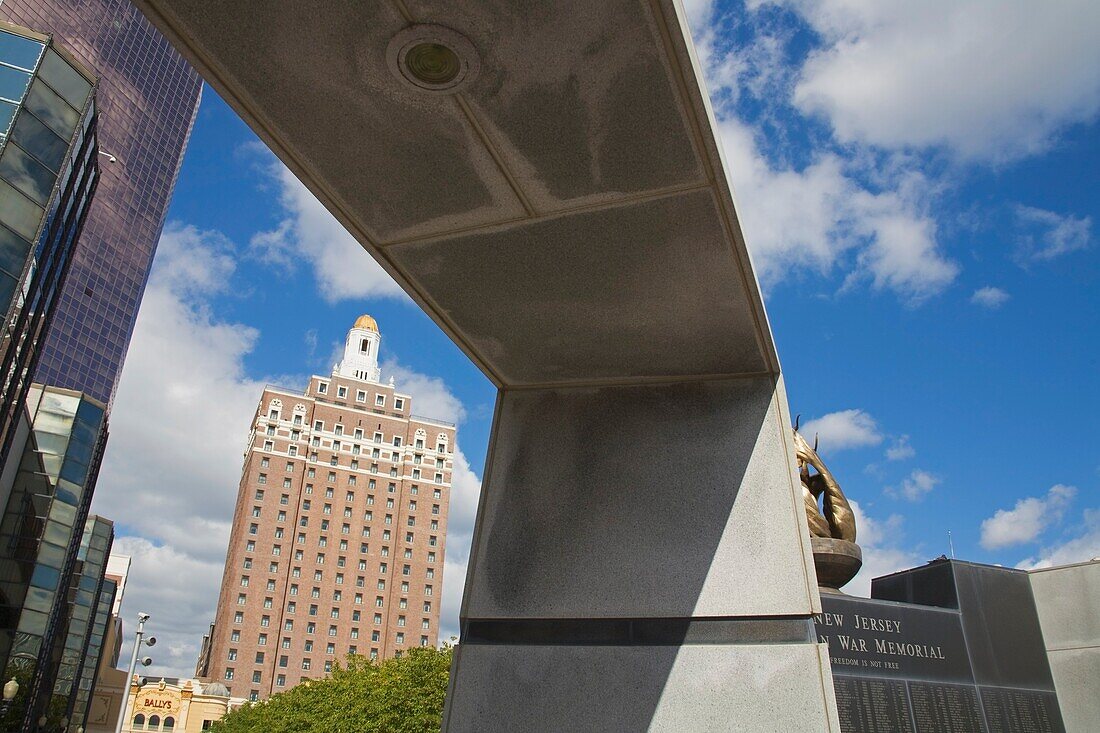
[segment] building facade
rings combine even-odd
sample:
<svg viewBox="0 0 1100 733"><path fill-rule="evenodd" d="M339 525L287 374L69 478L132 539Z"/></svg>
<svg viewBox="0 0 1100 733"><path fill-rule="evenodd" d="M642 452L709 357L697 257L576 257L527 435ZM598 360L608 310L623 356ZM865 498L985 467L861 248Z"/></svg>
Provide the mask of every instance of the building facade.
<svg viewBox="0 0 1100 733"><path fill-rule="evenodd" d="M107 562L114 537L113 521L94 515L86 520L69 591L65 634L53 690L54 704L59 707L65 705L65 716L72 726L82 726L88 712L91 694L104 648L107 625L117 590L115 583L106 577Z"/></svg>
<svg viewBox="0 0 1100 733"><path fill-rule="evenodd" d="M125 590L131 560L129 556L113 553L109 556L104 581L105 587L113 587L113 603L110 607L97 609L97 613L106 610L107 616L99 664L93 682L93 689L84 724L86 731L97 730L108 730L113 732L123 703L127 696L130 686L127 680L127 671L118 669L123 638L123 624L119 614Z"/></svg>
<svg viewBox="0 0 1100 733"><path fill-rule="evenodd" d="M260 700L311 678L321 677L349 652L376 658L394 656L411 647L437 645L447 518L454 455L455 425L412 414L413 398L382 382L377 360L381 336L373 318L362 316L348 333L343 359L329 376L313 376L305 393L273 387L266 388L258 406L249 437L215 621L200 656L198 676L223 682L238 696Z"/></svg>
<svg viewBox="0 0 1100 733"><path fill-rule="evenodd" d="M96 124L96 77L46 34L0 22L0 320L0 461L6 456L39 358L47 326L51 322L98 179Z"/></svg>
<svg viewBox="0 0 1100 733"><path fill-rule="evenodd" d="M70 684L79 672L75 666L62 688L68 691L55 702L54 691L65 659L78 663L78 654L65 655L71 620L93 609L95 589L81 585L81 571L85 561L100 565L95 574L102 578L103 551L99 542L89 544L88 553L81 555L92 490L99 470L105 438L105 405L78 392L33 384L27 401L32 428L19 455L13 450L8 462L19 462L0 527L0 655L5 661L4 679L16 678L21 686L15 707L28 727L48 710L49 719L68 717Z"/></svg>
<svg viewBox="0 0 1100 733"><path fill-rule="evenodd" d="M232 710L245 703L243 699L231 697L225 685L217 682L203 682L191 679L162 678L157 680L136 677L130 683L125 714L126 720L121 729L124 733L157 731L167 733L201 733ZM117 717L108 721L90 721L85 729L86 733L114 733Z"/></svg>
<svg viewBox="0 0 1100 733"><path fill-rule="evenodd" d="M198 107L202 80L128 0L4 0L0 6L0 18L51 35L99 78L97 105L100 112L99 139L102 177L46 339L33 380L79 391L108 405L112 401L170 199Z"/></svg>

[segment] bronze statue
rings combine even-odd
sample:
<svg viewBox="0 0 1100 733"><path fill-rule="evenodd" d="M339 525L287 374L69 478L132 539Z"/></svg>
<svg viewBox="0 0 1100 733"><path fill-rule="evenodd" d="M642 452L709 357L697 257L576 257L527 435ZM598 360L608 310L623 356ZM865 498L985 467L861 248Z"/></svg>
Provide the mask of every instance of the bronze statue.
<svg viewBox="0 0 1100 733"><path fill-rule="evenodd" d="M862 552L857 544L854 514L850 505L835 479L817 453L816 436L814 448L799 434L797 420L793 432L797 461L818 582L822 591L836 592L856 574L862 565Z"/></svg>

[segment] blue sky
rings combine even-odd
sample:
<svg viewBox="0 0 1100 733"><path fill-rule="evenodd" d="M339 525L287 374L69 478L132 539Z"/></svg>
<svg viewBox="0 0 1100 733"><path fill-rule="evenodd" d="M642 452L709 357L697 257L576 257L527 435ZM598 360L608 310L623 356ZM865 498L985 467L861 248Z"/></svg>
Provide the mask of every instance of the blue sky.
<svg viewBox="0 0 1100 733"><path fill-rule="evenodd" d="M948 529L960 558L1016 566L1081 560L1100 555L1100 462L1092 423L1100 409L1096 377L1100 328L1096 226L1100 216L1100 6L1091 3L895 2L864 0L716 3L686 2L744 227L763 287L785 374L791 408L821 440L821 452L859 510L867 571L851 588L864 593L871 577L948 553ZM415 395L414 411L456 419L464 464L457 472L445 587L443 630L453 632L494 399L491 385L326 214L210 89L206 89L115 406L111 442L94 509L119 520L117 546L136 558L124 613L153 612L153 629L167 641L154 670L186 674L216 600L249 419L265 381L301 388L307 375L331 369L334 349L357 314L370 312L382 327L384 370Z"/></svg>

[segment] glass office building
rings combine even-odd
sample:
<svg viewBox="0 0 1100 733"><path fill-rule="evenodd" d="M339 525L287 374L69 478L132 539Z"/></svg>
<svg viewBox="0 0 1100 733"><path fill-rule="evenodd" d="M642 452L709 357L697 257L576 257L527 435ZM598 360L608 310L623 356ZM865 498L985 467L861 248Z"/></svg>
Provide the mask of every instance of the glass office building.
<svg viewBox="0 0 1100 733"><path fill-rule="evenodd" d="M116 650L106 647L112 622L112 611L118 588L115 580L105 577L102 581L86 652L77 682L77 692L71 698L70 729L79 726L86 726L92 704L92 695L101 669L105 666L112 666L116 660L112 660L112 653Z"/></svg>
<svg viewBox="0 0 1100 733"><path fill-rule="evenodd" d="M13 450L10 460L21 459L0 527L0 659L6 660L3 678L20 681L19 697L14 707L29 730L42 714L57 720L66 715L67 697L51 706L58 673L63 665L69 622L83 596L69 595L79 587L80 551L92 493L106 438L104 404L77 392L33 384L27 400L33 428L20 457Z"/></svg>
<svg viewBox="0 0 1100 733"><path fill-rule="evenodd" d="M106 155L101 156L101 180L33 380L80 391L107 404L112 401L157 243L198 106L202 80L128 0L2 0L0 18L49 34L98 76L99 145Z"/></svg>
<svg viewBox="0 0 1100 733"><path fill-rule="evenodd" d="M90 699L91 688L100 660L106 624L113 602L113 590L108 598L102 597L105 584L114 585L104 577L114 535L112 521L93 514L85 523L68 596L68 614L63 644L55 644L59 651L59 659L50 709L60 710L64 705L66 717L72 730L84 724Z"/></svg>
<svg viewBox="0 0 1100 733"><path fill-rule="evenodd" d="M8 24L0 24L0 315L0 457L6 455L15 423L22 408L40 350L42 337L55 311L59 294L98 179L96 134L95 77L46 36Z"/></svg>

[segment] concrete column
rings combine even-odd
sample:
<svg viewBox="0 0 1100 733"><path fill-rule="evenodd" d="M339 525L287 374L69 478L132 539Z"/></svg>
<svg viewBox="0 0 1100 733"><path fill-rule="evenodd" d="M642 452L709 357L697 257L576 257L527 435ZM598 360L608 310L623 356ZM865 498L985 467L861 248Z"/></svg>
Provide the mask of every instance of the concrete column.
<svg viewBox="0 0 1100 733"><path fill-rule="evenodd" d="M135 0L136 4L501 391L463 609L465 629L454 667L445 724L448 731L825 731L838 729L826 650L814 642L810 616L819 608L779 366L681 0L488 0L349 3L212 3L199 0ZM444 45L454 61L445 90L424 77L406 53L425 44Z"/></svg>
<svg viewBox="0 0 1100 733"><path fill-rule="evenodd" d="M462 611L463 634L454 665L444 731L838 730L827 650L816 642L811 617L819 606L789 438L787 407L781 380L761 377L666 384L559 389L510 389L500 393Z"/></svg>

